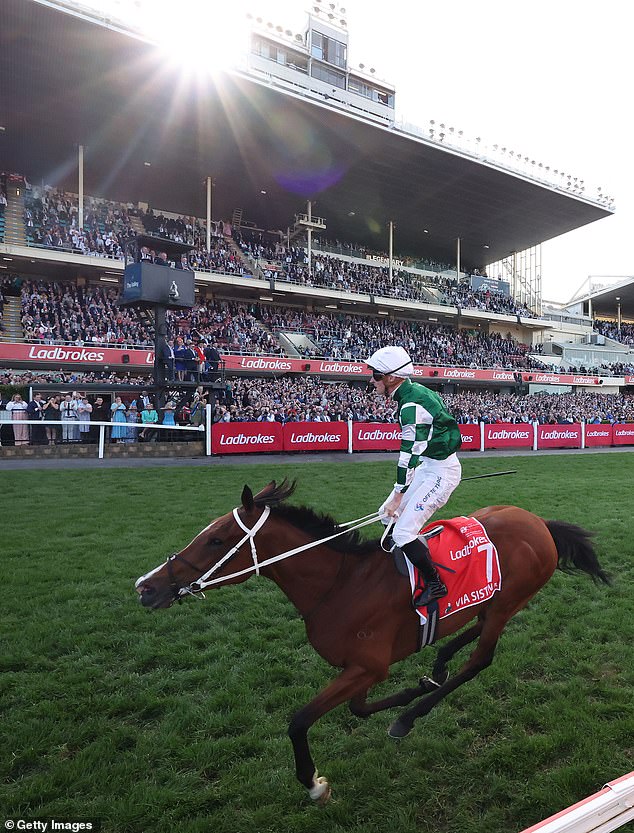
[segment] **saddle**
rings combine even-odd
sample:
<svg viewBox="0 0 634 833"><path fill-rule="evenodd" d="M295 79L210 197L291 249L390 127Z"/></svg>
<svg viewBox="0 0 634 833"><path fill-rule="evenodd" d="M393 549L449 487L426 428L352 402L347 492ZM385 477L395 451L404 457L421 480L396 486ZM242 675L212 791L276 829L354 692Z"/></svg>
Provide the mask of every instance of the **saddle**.
<svg viewBox="0 0 634 833"><path fill-rule="evenodd" d="M402 549L394 543L390 535L387 535L384 540L386 546L393 556L393 562L397 571L401 576L408 577L409 573L406 561L406 557ZM420 536L427 541L439 535L443 532L443 526L439 525L424 532ZM438 567L443 565L434 564Z"/></svg>

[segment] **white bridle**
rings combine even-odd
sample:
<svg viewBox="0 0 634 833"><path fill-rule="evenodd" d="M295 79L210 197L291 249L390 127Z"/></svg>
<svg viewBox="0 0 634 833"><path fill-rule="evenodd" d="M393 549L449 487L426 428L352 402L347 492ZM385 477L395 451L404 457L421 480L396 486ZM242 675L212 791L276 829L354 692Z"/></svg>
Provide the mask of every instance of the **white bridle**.
<svg viewBox="0 0 634 833"><path fill-rule="evenodd" d="M338 532L317 541L311 542L287 551L260 562L258 560L254 537L265 524L270 514L270 506L265 506L261 516L250 530L239 517L239 508L234 508L232 512L234 518L239 527L246 533L240 541L233 547L215 564L197 580L192 582L187 586L179 589L178 596L201 594L204 598L202 591L208 587L254 572L259 575L260 569L330 541L342 535L349 533L379 520L382 516L376 512L358 519L339 525L342 529ZM224 575L216 578L210 578L249 540L254 565L228 575ZM145 577L141 578L136 584L141 584Z"/></svg>

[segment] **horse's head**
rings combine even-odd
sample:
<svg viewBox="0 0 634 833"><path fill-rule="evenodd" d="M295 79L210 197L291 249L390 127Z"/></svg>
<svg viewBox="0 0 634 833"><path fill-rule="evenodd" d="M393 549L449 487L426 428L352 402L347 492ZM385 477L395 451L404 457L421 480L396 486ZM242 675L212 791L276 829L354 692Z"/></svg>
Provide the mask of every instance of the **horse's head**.
<svg viewBox="0 0 634 833"><path fill-rule="evenodd" d="M247 485L243 489L240 506L215 520L201 531L183 550L170 556L167 561L138 579L135 588L143 605L153 609L170 607L173 603L186 595L194 595L206 587L245 581L257 568L255 537L266 523L271 507L288 497L295 490L295 482L289 483L285 479L278 487L274 480L255 496Z"/></svg>

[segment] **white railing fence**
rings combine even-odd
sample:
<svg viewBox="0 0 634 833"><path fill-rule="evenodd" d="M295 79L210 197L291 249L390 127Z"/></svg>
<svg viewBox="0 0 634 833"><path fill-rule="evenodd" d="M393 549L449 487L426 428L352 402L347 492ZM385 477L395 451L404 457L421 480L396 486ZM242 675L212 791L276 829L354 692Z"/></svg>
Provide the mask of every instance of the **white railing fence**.
<svg viewBox="0 0 634 833"><path fill-rule="evenodd" d="M625 825L634 819L634 772L607 783L602 790L541 822L526 829L521 833L608 833Z"/></svg>
<svg viewBox="0 0 634 833"><path fill-rule="evenodd" d="M98 459L103 459L106 442L106 428L118 428L134 432L136 436L128 437L134 442L138 442L138 434L145 429L160 432L184 432L203 435L205 440L205 456L211 456L211 405L207 404L206 409L206 415L205 424L198 426L188 425L184 426L178 425L146 423L98 421L82 422L75 420L7 420L2 423L14 426L38 426L43 429L49 428L55 428L57 432L61 433L60 429L70 426L77 427L81 425L100 428L96 446Z"/></svg>

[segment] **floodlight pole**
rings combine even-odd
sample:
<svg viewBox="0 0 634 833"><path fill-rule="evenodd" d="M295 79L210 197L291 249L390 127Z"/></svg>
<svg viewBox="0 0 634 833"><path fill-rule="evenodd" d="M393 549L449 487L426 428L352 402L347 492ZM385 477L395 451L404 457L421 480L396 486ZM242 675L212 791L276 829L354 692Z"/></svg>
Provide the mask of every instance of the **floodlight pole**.
<svg viewBox="0 0 634 833"><path fill-rule="evenodd" d="M457 282L460 283L461 265L461 239L459 236L456 241L456 264Z"/></svg>
<svg viewBox="0 0 634 833"><path fill-rule="evenodd" d="M389 242L388 240L389 248L389 282L392 286L393 272L393 239L394 223L390 219L388 229L389 227Z"/></svg>
<svg viewBox="0 0 634 833"><path fill-rule="evenodd" d="M206 220L207 224L206 231L206 249L208 255L211 249L211 228L212 206L212 179L210 175L206 179L207 198L206 213Z"/></svg>
<svg viewBox="0 0 634 833"><path fill-rule="evenodd" d="M78 145L78 230L80 234L83 232L84 222L84 146L81 144Z"/></svg>
<svg viewBox="0 0 634 833"><path fill-rule="evenodd" d="M307 233L307 246L308 268L308 273L309 277L312 277L312 200L307 200L307 216L308 220Z"/></svg>

